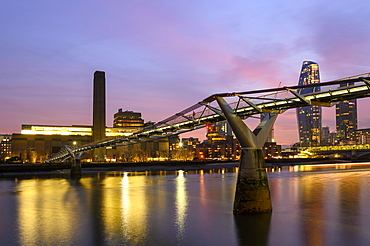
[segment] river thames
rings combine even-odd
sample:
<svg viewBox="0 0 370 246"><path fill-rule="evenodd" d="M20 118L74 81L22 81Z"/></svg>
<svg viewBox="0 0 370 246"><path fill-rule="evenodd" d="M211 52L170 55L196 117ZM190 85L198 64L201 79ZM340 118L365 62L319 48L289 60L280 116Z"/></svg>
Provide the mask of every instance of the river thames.
<svg viewBox="0 0 370 246"><path fill-rule="evenodd" d="M297 166L278 168L268 168L268 175L273 207L272 214L254 215L233 215L232 210L238 168L228 168L190 171L126 172L117 171L85 173L80 180L72 180L66 175L51 175L4 177L0 178L0 245L200 245L370 245L370 165L343 165L326 166Z"/></svg>

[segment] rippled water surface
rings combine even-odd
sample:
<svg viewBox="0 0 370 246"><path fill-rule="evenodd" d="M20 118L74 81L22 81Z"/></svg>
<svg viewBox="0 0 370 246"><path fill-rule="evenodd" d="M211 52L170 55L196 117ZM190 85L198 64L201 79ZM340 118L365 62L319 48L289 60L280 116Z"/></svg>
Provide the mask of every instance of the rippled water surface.
<svg viewBox="0 0 370 246"><path fill-rule="evenodd" d="M281 169L269 169L270 188L274 210L272 214L248 216L232 215L232 209L237 173L237 168L205 171L147 172L141 173L129 172L106 172L86 174L78 181L60 177L1 178L0 183L0 235L1 245L229 245L370 245L370 169L321 168L315 171L304 171L298 167Z"/></svg>

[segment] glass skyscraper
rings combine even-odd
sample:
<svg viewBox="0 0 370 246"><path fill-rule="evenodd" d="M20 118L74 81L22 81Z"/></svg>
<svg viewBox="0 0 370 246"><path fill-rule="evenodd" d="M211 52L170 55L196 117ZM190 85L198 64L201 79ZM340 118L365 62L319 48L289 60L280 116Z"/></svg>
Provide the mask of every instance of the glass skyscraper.
<svg viewBox="0 0 370 246"><path fill-rule="evenodd" d="M317 146L321 145L321 138L322 116L322 110L320 106L304 106L306 107L297 108L297 119L298 123L299 133L300 146L304 147L311 146ZM301 71L298 85L306 85L311 84L320 83L319 68L318 64L314 62L310 61L304 61L302 65L302 69ZM315 92L320 91L320 87L311 87L298 90L299 93L303 95L308 94Z"/></svg>
<svg viewBox="0 0 370 246"><path fill-rule="evenodd" d="M356 130L357 130L357 101L358 100L354 99L352 100L348 100L342 101L336 105L336 122L337 140L340 142L344 143L348 143L348 141L353 141L356 139L350 139L352 138L350 132ZM352 84L349 84L344 83L340 85L345 87Z"/></svg>

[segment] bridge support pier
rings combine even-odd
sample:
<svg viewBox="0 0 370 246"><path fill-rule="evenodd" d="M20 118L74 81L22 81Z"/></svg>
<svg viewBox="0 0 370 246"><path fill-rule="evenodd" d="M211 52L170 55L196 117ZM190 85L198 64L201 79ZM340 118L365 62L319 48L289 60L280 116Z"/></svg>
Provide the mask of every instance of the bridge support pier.
<svg viewBox="0 0 370 246"><path fill-rule="evenodd" d="M240 160L240 167L237 180L233 211L236 214L265 213L272 211L272 207L270 193L262 149L254 148L242 148Z"/></svg>
<svg viewBox="0 0 370 246"><path fill-rule="evenodd" d="M83 154L83 152L81 152L76 156L70 148L71 147L65 146L65 148L68 152L72 158L73 160L71 167L70 175L72 179L80 179L82 176L82 168L81 164L80 159Z"/></svg>
<svg viewBox="0 0 370 246"><path fill-rule="evenodd" d="M78 179L82 177L82 169L80 161L80 159L73 158L73 162L71 166L71 170L70 173L71 178L76 179Z"/></svg>
<svg viewBox="0 0 370 246"><path fill-rule="evenodd" d="M231 127L242 148L240 162L240 166L238 176L234 201L234 206L233 210L234 214L244 214L267 213L272 212L272 207L268 180L265 168L264 158L262 148L270 131L277 117L277 114L267 114L254 131L252 132L249 128L227 103L223 98L217 97L216 99L224 115Z"/></svg>

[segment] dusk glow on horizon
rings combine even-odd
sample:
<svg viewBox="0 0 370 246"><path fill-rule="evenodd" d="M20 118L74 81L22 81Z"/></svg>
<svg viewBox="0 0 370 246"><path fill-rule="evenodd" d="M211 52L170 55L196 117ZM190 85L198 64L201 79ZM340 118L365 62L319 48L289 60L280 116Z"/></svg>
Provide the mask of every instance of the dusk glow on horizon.
<svg viewBox="0 0 370 246"><path fill-rule="evenodd" d="M370 2L365 0L327 2L318 0L299 2L290 0L282 1L206 1L171 1L167 0L109 1L0 1L0 21L1 41L0 52L0 134L20 132L22 124L57 125L92 125L92 97L93 75L96 70L106 72L106 108L107 126L113 126L113 116L119 108L142 113L143 120L155 122L162 120L194 104L215 93L245 91L297 85L302 62L307 60L318 62L322 82L370 72L370 27L363 13L370 12ZM278 117L274 129L275 139L278 144L289 145L298 142L296 110L289 110ZM358 99L359 128L370 128L369 99ZM335 131L335 107L323 109L323 126L330 126L331 131ZM202 138L199 131L185 135Z"/></svg>

